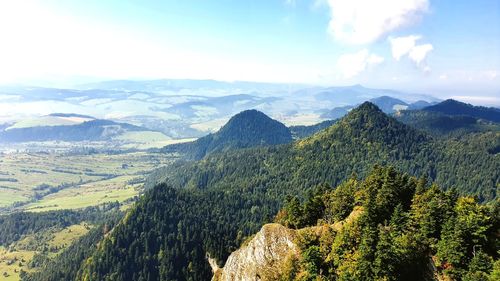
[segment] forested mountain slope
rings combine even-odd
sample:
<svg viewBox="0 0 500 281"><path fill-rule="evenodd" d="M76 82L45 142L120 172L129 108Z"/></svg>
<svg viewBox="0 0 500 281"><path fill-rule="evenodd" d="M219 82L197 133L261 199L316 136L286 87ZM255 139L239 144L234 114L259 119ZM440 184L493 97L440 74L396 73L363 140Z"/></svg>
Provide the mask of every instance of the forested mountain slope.
<svg viewBox="0 0 500 281"><path fill-rule="evenodd" d="M80 272L81 280L208 280L212 274L206 258L207 252L222 265L228 256L247 236L256 232L264 222L269 222L279 209L287 195L303 196L318 185L335 186L355 173L362 177L366 177L374 164L391 164L407 174L432 178L444 189L456 188L458 192L478 195L481 200L490 200L496 198L499 164L498 155L487 151L492 146L491 139L452 143L437 140L386 115L371 103L365 103L332 126L310 137L291 144L233 150L211 154L197 162L185 162L157 172L151 181L167 182L148 191L127 216L100 245L99 249L88 259Z"/></svg>
<svg viewBox="0 0 500 281"><path fill-rule="evenodd" d="M170 145L162 149L165 152L178 152L185 155L186 159L201 159L206 155L215 152L239 148L244 148L256 146L273 145L292 142L292 137L289 129L281 123L256 110L246 110L234 116L217 132L198 139L193 142Z"/></svg>
<svg viewBox="0 0 500 281"><path fill-rule="evenodd" d="M301 125L293 126L289 127L293 137L295 140L300 139L311 136L312 135L324 129L329 127L334 124L337 120L327 120L316 124L307 126L305 125Z"/></svg>
<svg viewBox="0 0 500 281"><path fill-rule="evenodd" d="M213 187L226 188L235 183L245 186L284 184L305 187L325 182L334 185L345 179L353 171L363 177L373 164L391 164L411 174L426 176L434 180L444 188L454 187L462 193L476 194L483 200L489 200L496 197L496 186L499 181L498 171L500 167L497 155L491 152L498 144L498 134L492 133L472 137L467 141L462 141L434 139L426 134L401 123L383 113L372 103L365 103L332 126L310 137L286 146L243 150L220 154L215 154L199 162L191 162L156 171L148 180L152 183L166 181L176 187L189 187L200 188Z"/></svg>

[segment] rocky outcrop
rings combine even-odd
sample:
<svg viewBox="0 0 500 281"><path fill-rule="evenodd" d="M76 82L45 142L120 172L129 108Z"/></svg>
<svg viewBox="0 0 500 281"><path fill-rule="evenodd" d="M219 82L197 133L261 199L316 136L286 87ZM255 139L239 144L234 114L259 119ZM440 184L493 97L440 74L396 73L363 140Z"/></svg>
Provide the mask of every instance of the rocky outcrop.
<svg viewBox="0 0 500 281"><path fill-rule="evenodd" d="M230 255L224 267L217 270L214 274L213 281L245 281L272 280L279 272L290 258L296 257L299 253L299 249L295 241L297 235L296 231L287 228L279 224L265 224L262 228L248 243Z"/></svg>

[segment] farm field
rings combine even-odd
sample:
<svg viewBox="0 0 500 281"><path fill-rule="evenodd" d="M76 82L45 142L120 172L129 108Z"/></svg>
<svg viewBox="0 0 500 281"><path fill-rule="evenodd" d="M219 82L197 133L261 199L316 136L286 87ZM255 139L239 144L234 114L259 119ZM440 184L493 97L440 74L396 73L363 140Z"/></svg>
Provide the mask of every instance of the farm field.
<svg viewBox="0 0 500 281"><path fill-rule="evenodd" d="M12 281L16 281L20 280L20 275L21 270L28 272L38 270L30 263L36 254L40 254L44 248L48 249L44 254L51 258L55 257L63 251L67 247L77 239L88 233L92 226L85 223L72 225L61 229L48 229L40 233L25 236L23 239L12 244L8 247L0 246L0 280Z"/></svg>
<svg viewBox="0 0 500 281"><path fill-rule="evenodd" d="M146 175L158 167L169 164L177 158L172 155L141 151L116 154L92 154L88 155L63 153L18 153L0 154L0 212L8 210L21 210L40 211L79 208L115 201L123 202L139 194L142 189L142 183Z"/></svg>

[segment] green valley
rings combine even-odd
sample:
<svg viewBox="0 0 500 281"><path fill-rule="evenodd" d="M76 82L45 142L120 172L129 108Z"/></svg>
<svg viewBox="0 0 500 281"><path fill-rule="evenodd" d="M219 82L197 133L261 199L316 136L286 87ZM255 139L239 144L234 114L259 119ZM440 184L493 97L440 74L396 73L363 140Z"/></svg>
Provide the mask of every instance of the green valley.
<svg viewBox="0 0 500 281"><path fill-rule="evenodd" d="M91 153L87 154L75 153L13 153L3 154L0 160L0 188L2 195L0 199L0 210L8 211L19 210L42 211L48 210L80 208L116 201L125 202L137 196L142 190L141 185L148 173L157 168L169 164L177 158L173 155L161 154L152 152L138 151L107 154L103 153Z"/></svg>

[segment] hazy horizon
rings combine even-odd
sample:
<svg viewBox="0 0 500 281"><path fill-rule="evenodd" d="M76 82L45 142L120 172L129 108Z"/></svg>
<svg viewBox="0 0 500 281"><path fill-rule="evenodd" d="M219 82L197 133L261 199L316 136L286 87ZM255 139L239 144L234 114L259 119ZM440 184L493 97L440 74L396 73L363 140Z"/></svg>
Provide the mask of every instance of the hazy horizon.
<svg viewBox="0 0 500 281"><path fill-rule="evenodd" d="M475 104L498 105L500 94L500 4L495 0L470 1L392 0L376 1L299 0L253 1L249 3L225 1L182 2L170 1L149 1L138 4L132 1L64 1L32 1L3 1L0 5L0 34L4 40L0 47L0 85L15 84L51 87L70 88L74 85L109 80L210 79L221 81L241 81L302 84L314 86L344 86L360 84L370 88L389 89L425 94L443 98L457 98Z"/></svg>

